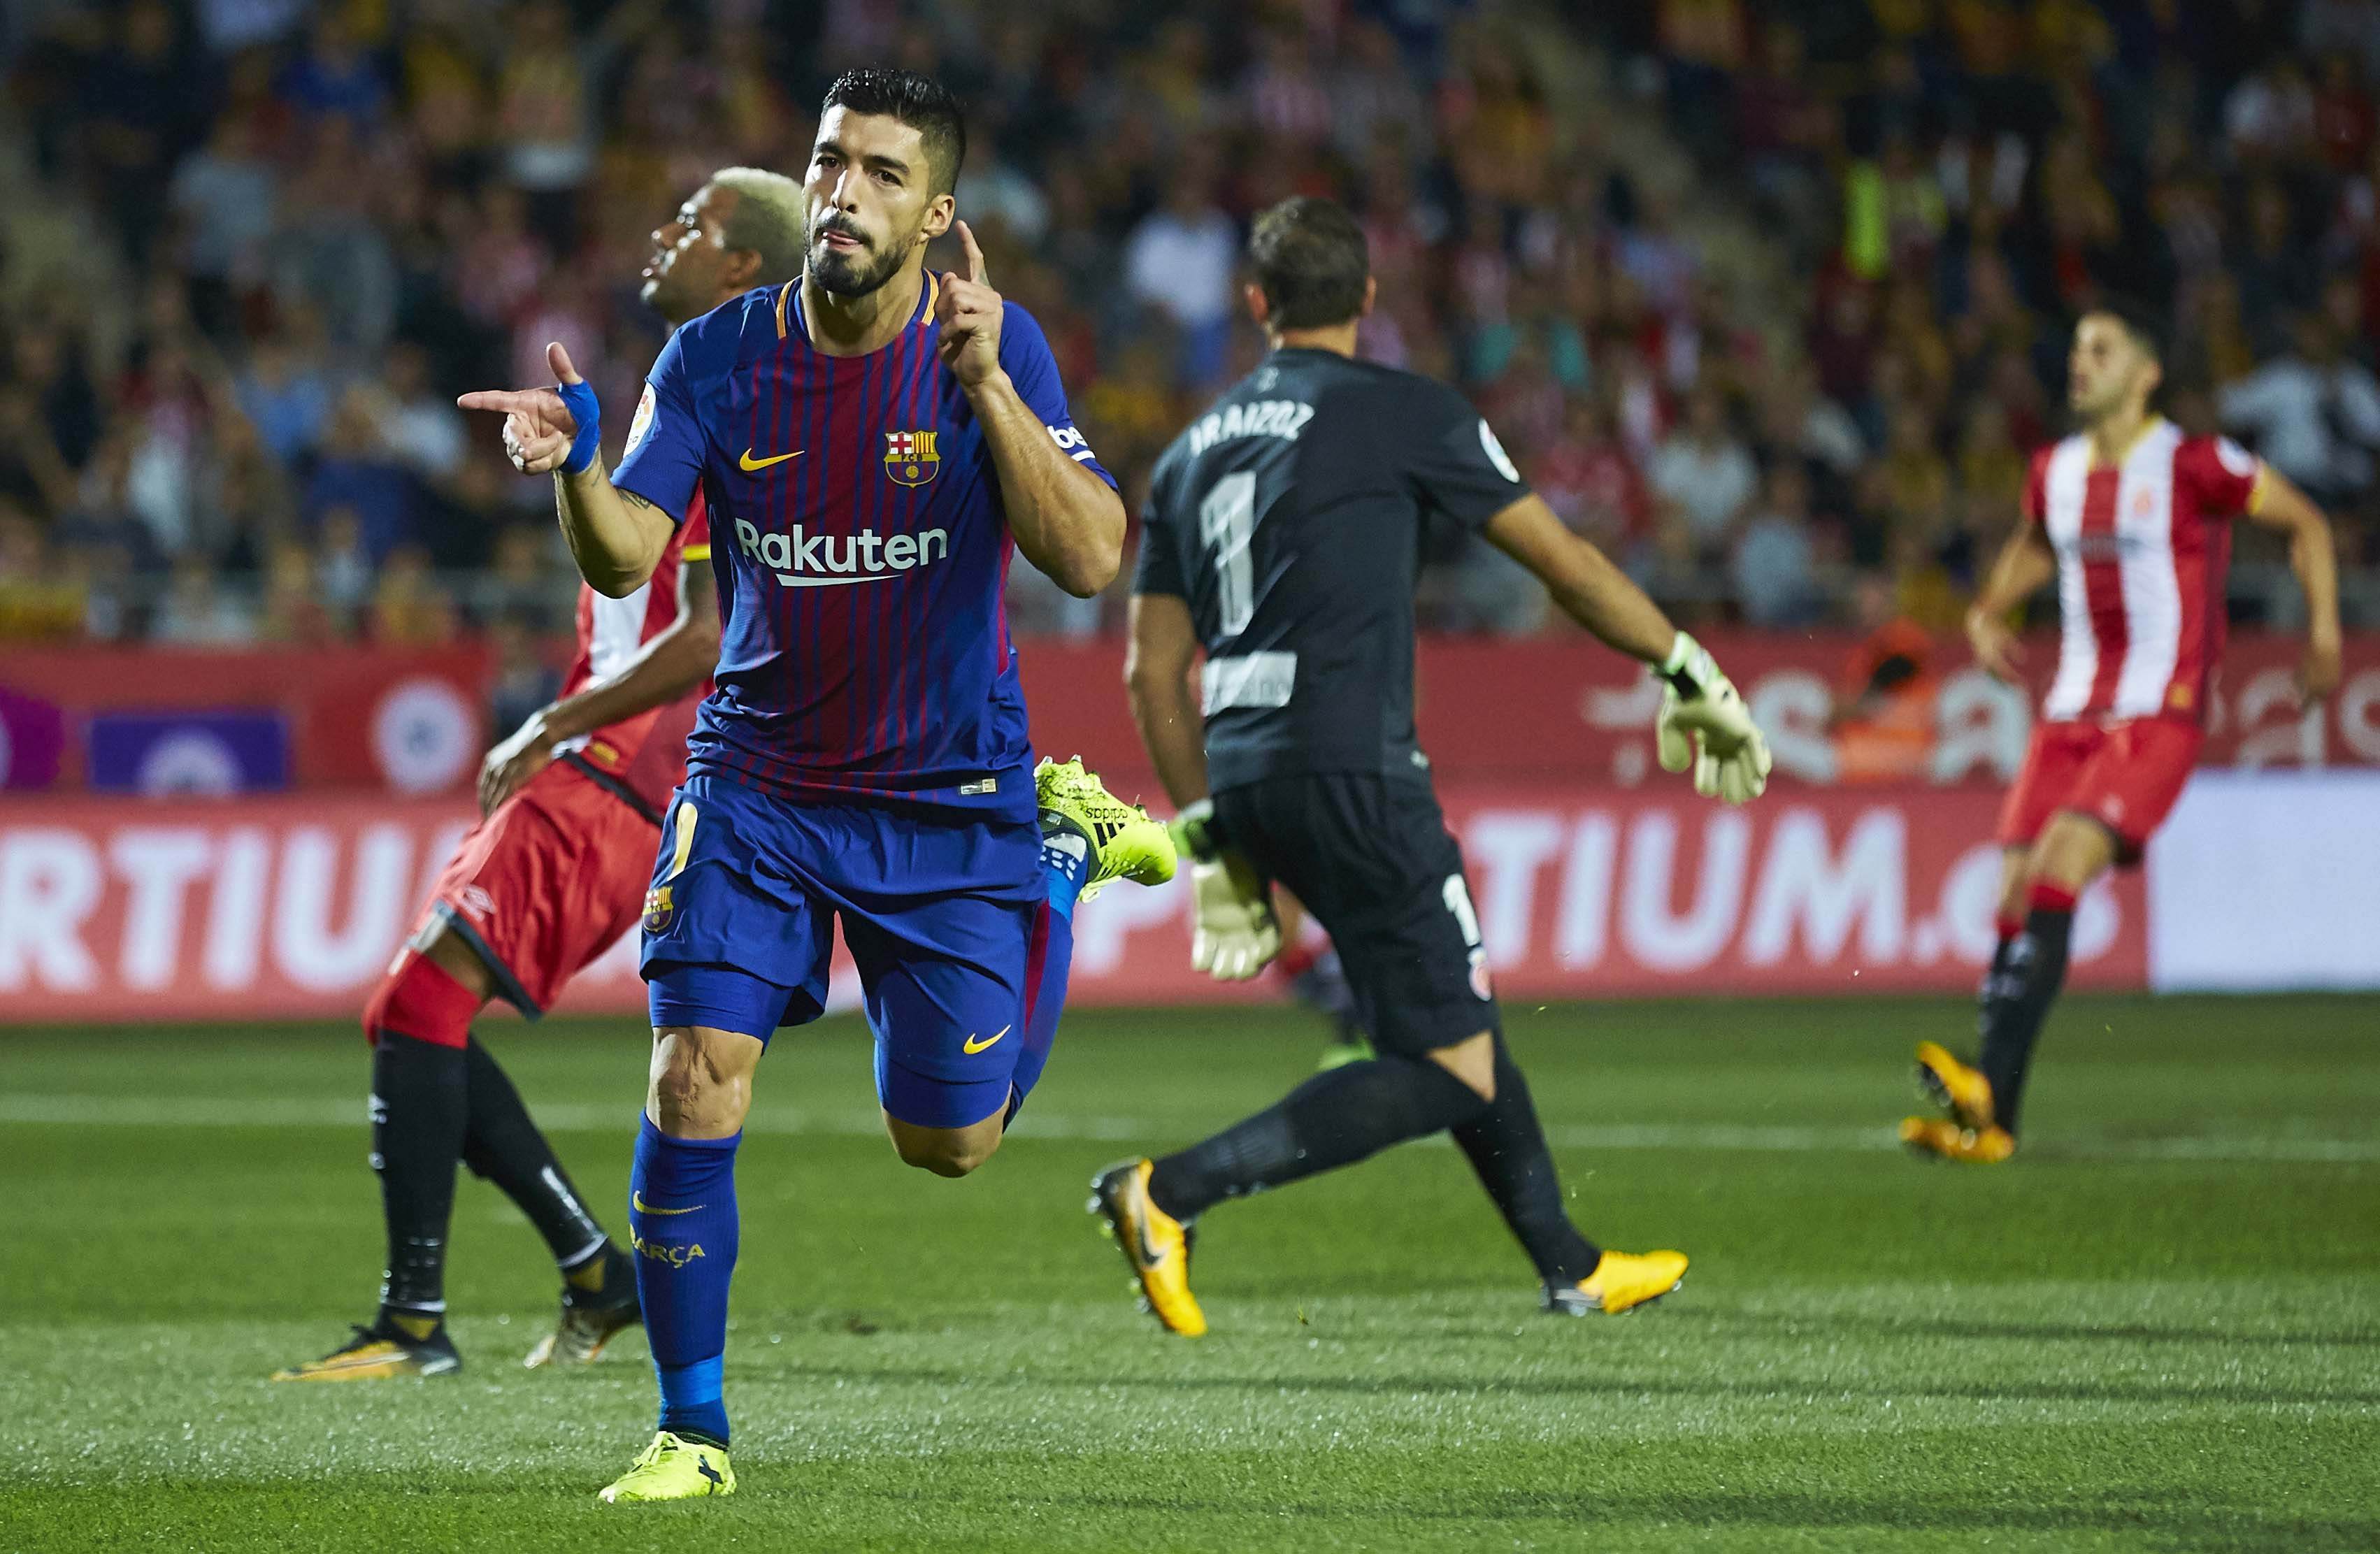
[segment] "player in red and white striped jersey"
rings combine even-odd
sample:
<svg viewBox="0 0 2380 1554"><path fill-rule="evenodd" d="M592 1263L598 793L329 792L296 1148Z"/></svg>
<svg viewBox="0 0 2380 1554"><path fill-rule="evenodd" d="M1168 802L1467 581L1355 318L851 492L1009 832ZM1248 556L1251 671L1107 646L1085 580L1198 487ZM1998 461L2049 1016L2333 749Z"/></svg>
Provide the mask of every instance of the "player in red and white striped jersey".
<svg viewBox="0 0 2380 1554"><path fill-rule="evenodd" d="M2320 509L2277 471L2228 439L2187 436L2149 408L2163 374L2158 332L2149 318L2122 304L2089 312L2077 324L2070 361L2069 403L2081 431L2034 455L2022 516L1968 617L1967 629L1979 662L2010 681L2022 652L2007 624L2010 613L2055 576L2063 625L2058 667L2023 765L2004 806L1998 837L2005 853L1998 947L1980 990L1981 1062L1970 1066L1931 1041L1918 1048L1919 1078L1948 1115L1906 1119L1901 1136L1921 1152L1989 1163L2011 1154L2031 1050L2065 974L2072 914L2078 895L2108 867L2134 863L2179 796L2204 745L2210 678L2220 662L2226 623L2225 583L2235 516L2283 532L2308 605L2309 637L2300 678L2308 703L2327 696L2339 681L2341 650L2332 537Z"/></svg>
<svg viewBox="0 0 2380 1554"><path fill-rule="evenodd" d="M454 1372L461 1363L443 1324L446 1239L457 1160L504 1190L541 1233L564 1278L560 1321L527 1357L530 1366L588 1362L640 1313L630 1263L582 1201L504 1071L470 1029L479 1010L499 997L535 1018L576 973L639 919L659 838L660 816L685 771L687 734L719 652L722 632L700 491L648 585L619 600L580 589L577 654L560 696L488 754L478 786L482 819L463 840L432 889L417 928L374 992L362 1019L372 1047L372 1162L381 1179L389 1252L376 1319L333 1353L277 1373L275 1380L355 1380ZM774 173L722 170L657 231L642 289L644 301L673 326L799 267L803 227L799 187Z"/></svg>

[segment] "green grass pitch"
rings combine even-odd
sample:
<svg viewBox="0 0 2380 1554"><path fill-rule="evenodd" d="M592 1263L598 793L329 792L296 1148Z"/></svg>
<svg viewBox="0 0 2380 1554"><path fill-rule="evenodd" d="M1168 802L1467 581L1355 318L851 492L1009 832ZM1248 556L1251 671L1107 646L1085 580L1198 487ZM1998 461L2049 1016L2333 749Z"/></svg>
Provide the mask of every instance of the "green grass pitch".
<svg viewBox="0 0 2380 1554"><path fill-rule="evenodd" d="M457 1378L314 1388L268 1385L267 1370L327 1349L370 1309L382 1253L361 1112L367 1063L349 1027L0 1033L0 1550L1196 1550L1989 1548L2374 1549L2380 1534L2380 1004L2363 1001L2071 998L2055 1016L2039 1062L2027 1151L1998 1170L1921 1165L1894 1149L1913 1038L1963 1032L1969 1014L1951 1000L1515 1007L1510 1018L1584 1227L1613 1245L1680 1245L1695 1258L1683 1290L1641 1316L1568 1322L1537 1315L1529 1272L1450 1147L1426 1143L1208 1217L1197 1281L1215 1331L1195 1343L1163 1337L1126 1297L1124 1267L1081 1210L1093 1170L1131 1149L1181 1143L1277 1097L1311 1064L1320 1031L1293 1011L1077 1015L1025 1122L989 1168L956 1184L901 1168L876 1130L864 1032L845 1019L778 1043L740 1161L744 1238L727 1366L741 1495L690 1506L613 1510L593 1497L650 1436L653 1389L639 1339L577 1375L527 1374L517 1362L552 1314L555 1280L525 1220L482 1183L460 1187L449 1292L466 1368ZM646 1040L625 1022L485 1026L585 1189L617 1231Z"/></svg>

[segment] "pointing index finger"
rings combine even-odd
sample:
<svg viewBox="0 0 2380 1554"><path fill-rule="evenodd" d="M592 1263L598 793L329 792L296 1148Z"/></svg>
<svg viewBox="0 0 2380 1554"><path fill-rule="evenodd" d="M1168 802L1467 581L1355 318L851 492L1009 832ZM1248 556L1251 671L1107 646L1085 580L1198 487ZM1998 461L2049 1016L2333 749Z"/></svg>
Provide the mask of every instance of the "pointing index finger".
<svg viewBox="0 0 2380 1554"><path fill-rule="evenodd" d="M456 404L460 408L502 413L523 412L538 407L540 391L476 391L457 396Z"/></svg>
<svg viewBox="0 0 2380 1554"><path fill-rule="evenodd" d="M989 285L988 271L983 255L967 224L963 220L954 223L968 263L968 278L976 285Z"/></svg>

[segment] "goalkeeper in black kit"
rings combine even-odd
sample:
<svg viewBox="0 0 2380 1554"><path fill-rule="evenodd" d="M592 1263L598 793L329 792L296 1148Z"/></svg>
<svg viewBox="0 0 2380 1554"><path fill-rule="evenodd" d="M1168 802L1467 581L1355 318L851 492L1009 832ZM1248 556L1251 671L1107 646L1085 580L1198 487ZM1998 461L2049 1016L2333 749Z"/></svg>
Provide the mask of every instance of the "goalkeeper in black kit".
<svg viewBox="0 0 2380 1554"><path fill-rule="evenodd" d="M1574 536L1525 485L1484 419L1447 385L1354 359L1356 331L1375 295L1361 227L1336 203L1301 196L1263 212L1251 236L1247 306L1273 349L1171 444L1154 470L1132 604L1128 681L1135 720L1180 818L1176 836L1195 863L1196 965L1228 979L1254 976L1281 948L1268 887L1286 885L1331 935L1378 1055L1317 1074L1276 1105L1178 1154L1125 1160L1098 1177L1091 1207L1112 1231L1160 1322L1187 1337L1207 1327L1187 1279L1193 1226L1216 1203L1353 1163L1400 1141L1450 1131L1538 1271L1548 1311L1621 1314L1675 1290L1688 1264L1682 1253L1603 1251L1572 1224L1525 1080L1507 1048L1457 842L1447 832L1414 723L1415 589L1425 525L1448 521L1481 534L1544 581L1558 606L1612 649L1645 662L1664 685L1658 731L1660 761L1708 796L1741 804L1763 792L1771 758L1735 689L1705 651L1591 544Z"/></svg>

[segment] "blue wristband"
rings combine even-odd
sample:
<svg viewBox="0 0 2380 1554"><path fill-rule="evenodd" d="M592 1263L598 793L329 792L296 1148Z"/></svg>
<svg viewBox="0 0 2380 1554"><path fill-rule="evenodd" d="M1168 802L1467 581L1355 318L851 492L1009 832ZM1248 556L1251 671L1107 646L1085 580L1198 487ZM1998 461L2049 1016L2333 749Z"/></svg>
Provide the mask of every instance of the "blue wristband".
<svg viewBox="0 0 2380 1554"><path fill-rule="evenodd" d="M594 463L600 453L600 406L592 385L583 381L575 384L558 384L557 393L573 418L577 429L570 449L561 467L564 474L576 475L583 472Z"/></svg>

